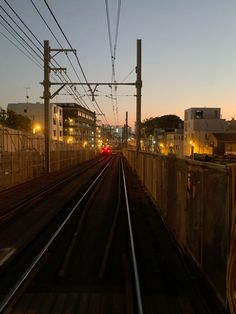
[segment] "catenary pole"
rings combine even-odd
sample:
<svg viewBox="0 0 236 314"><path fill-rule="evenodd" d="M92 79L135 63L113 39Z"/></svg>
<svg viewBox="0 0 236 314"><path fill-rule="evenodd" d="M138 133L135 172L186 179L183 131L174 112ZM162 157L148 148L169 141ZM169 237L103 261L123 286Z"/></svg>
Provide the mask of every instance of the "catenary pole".
<svg viewBox="0 0 236 314"><path fill-rule="evenodd" d="M43 96L44 100L44 126L45 146L45 170L47 174L50 173L50 129L49 120L49 116L50 96L51 98L50 91L50 65L49 67L50 61L50 52L49 41L45 39L44 44L44 79L43 84L44 88L44 92Z"/></svg>
<svg viewBox="0 0 236 314"><path fill-rule="evenodd" d="M137 63L136 72L137 76L136 77L136 151L138 155L138 153L140 149L140 138L141 118L141 90L142 86L141 69L141 39L137 39Z"/></svg>

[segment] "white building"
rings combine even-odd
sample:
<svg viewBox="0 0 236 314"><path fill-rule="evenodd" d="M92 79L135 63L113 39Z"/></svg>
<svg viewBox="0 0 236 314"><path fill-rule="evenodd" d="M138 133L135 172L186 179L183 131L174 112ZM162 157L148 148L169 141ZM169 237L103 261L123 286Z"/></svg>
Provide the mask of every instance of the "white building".
<svg viewBox="0 0 236 314"><path fill-rule="evenodd" d="M204 154L212 154L212 146L209 140L210 135L213 133L217 133L224 132L226 127L225 119L221 119L220 108L204 108L201 107L197 108L192 108L185 110L184 125L184 156L190 156L195 153Z"/></svg>
<svg viewBox="0 0 236 314"><path fill-rule="evenodd" d="M21 115L26 116L32 121L32 133L37 134L44 134L44 103L9 103L8 106L8 110L14 111L16 113ZM63 141L63 111L61 107L56 104L51 103L49 109L49 131L51 135L50 137L52 140Z"/></svg>

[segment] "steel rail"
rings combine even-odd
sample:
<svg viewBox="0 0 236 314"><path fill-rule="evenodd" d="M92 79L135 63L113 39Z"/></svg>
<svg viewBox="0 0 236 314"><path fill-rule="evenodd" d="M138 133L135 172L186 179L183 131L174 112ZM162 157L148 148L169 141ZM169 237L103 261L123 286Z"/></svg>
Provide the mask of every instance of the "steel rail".
<svg viewBox="0 0 236 314"><path fill-rule="evenodd" d="M1 210L0 211L0 224L5 222L11 218L21 209L26 206L31 205L35 202L39 201L44 197L57 190L58 188L63 187L64 184L70 182L77 176L82 174L89 169L93 167L99 162L97 161L91 165L90 164L84 169L80 169L72 174L68 177L62 178L52 184L51 183L40 191L35 194L36 195L31 195L24 199L20 201L15 205L5 209Z"/></svg>
<svg viewBox="0 0 236 314"><path fill-rule="evenodd" d="M139 278L137 266L136 256L135 251L134 240L133 235L131 218L130 213L128 197L127 189L123 163L121 159L122 167L122 171L124 187L125 197L126 206L128 219L129 234L130 238L131 249L132 259L134 270L135 289L136 293L138 309L138 313L141 314L143 314L143 306L142 302L141 291L140 287Z"/></svg>
<svg viewBox="0 0 236 314"><path fill-rule="evenodd" d="M58 228L54 234L46 244L41 250L32 263L22 275L0 304L0 314L5 309L20 288L31 273L35 267L44 255L48 249L60 233L73 214L77 209L80 204L84 199L97 182L105 171L109 166L111 164L112 160L110 160L102 170L100 173L89 187L85 192L80 199L74 206L71 211Z"/></svg>

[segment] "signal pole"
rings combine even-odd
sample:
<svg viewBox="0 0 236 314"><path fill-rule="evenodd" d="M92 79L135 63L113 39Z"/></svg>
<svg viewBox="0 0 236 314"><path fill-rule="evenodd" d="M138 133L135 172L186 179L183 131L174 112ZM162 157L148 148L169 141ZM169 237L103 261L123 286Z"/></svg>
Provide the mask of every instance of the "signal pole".
<svg viewBox="0 0 236 314"><path fill-rule="evenodd" d="M136 99L136 154L137 152L137 155L140 150L140 138L141 118L141 90L142 86L141 71L141 39L138 39L137 42L137 60L136 75L137 73L136 80L136 92L137 90Z"/></svg>

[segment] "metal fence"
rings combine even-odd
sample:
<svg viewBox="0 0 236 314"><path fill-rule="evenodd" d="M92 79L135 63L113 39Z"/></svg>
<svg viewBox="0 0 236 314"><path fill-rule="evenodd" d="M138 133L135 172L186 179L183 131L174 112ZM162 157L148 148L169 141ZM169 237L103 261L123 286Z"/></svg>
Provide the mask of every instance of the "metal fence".
<svg viewBox="0 0 236 314"><path fill-rule="evenodd" d="M26 133L19 131L6 128L0 128L0 190L2 190L38 177L45 174L45 170L44 137ZM50 166L51 172L57 171L74 166L86 160L93 158L95 155L95 149L84 149L78 144L69 144L57 141L50 141Z"/></svg>
<svg viewBox="0 0 236 314"><path fill-rule="evenodd" d="M231 248L236 238L236 229L234 236L231 230L233 208L236 213L236 207L234 204L236 189L234 182L236 181L236 165L229 166L184 159L179 159L174 156L165 156L140 152L138 155L135 151L127 150L123 152L131 166L136 172L149 193L155 204L166 225L184 251L191 256L214 289L222 303L226 308L228 303L227 292L229 288L227 276L231 278L231 282L235 283L235 277L232 279L231 277L235 275L235 257L231 257L231 269L229 269L229 251L235 250ZM233 296L235 287L232 287L231 294Z"/></svg>

